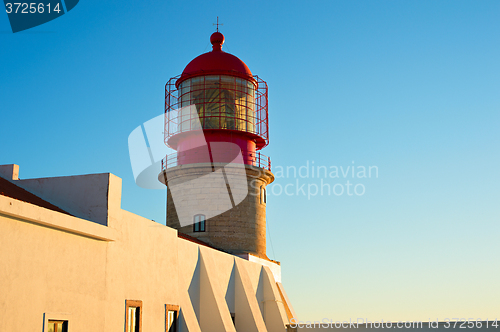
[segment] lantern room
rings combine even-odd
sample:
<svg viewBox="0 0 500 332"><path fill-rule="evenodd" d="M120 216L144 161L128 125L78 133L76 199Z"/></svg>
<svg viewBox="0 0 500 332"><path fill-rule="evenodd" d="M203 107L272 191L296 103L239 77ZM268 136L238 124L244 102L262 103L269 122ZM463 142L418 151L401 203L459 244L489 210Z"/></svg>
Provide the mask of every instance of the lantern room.
<svg viewBox="0 0 500 332"><path fill-rule="evenodd" d="M165 143L177 151L177 156L167 157L164 167L186 164L215 161L200 152L200 147L219 142L231 143L243 155L243 163L260 167L268 168L269 159L257 152L268 145L268 121L267 84L257 76L254 76L244 62L234 55L222 51L224 37L219 31L211 35L212 50L193 59L185 68L181 75L170 79L165 88ZM226 147L223 151L211 151L211 155L220 157L217 161L230 162L236 151L228 151Z"/></svg>

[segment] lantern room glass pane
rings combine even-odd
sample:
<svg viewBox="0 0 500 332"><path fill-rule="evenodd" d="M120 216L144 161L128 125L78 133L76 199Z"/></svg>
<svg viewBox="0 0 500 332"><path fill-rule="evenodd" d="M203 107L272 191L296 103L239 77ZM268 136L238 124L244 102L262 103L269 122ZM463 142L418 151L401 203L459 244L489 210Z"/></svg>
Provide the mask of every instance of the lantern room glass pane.
<svg viewBox="0 0 500 332"><path fill-rule="evenodd" d="M179 87L179 103L184 109L180 113L181 131L185 131L192 130L196 122L196 116L199 116L201 125L203 129L224 129L237 130L255 133L255 88L253 83L244 79L222 75L208 75L188 79L182 82ZM186 110L189 109L188 105L195 105L196 113Z"/></svg>

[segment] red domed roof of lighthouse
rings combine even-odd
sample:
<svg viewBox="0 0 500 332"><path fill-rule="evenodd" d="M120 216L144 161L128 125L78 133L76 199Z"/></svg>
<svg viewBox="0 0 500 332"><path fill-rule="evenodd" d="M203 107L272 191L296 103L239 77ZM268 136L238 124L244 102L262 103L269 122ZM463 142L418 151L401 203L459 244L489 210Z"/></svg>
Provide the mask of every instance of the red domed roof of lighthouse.
<svg viewBox="0 0 500 332"><path fill-rule="evenodd" d="M183 81L189 78L207 75L226 75L235 76L253 81L254 81L252 73L246 64L236 56L222 51L222 45L224 42L224 37L220 32L216 32L211 35L210 40L212 44L213 51L202 54L194 59L187 65L176 83L176 87Z"/></svg>

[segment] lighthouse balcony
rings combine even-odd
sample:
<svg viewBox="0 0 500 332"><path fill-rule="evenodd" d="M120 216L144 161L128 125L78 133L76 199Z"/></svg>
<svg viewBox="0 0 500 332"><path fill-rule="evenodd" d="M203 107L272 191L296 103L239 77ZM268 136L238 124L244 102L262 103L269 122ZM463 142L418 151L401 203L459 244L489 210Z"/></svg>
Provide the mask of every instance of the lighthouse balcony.
<svg viewBox="0 0 500 332"><path fill-rule="evenodd" d="M167 155L161 162L162 172L166 170L177 166L196 163L203 163L218 162L219 160L224 163L224 155L219 157L223 157L216 160L211 159L209 155L200 157L200 153L187 151L182 153L174 153ZM244 163L244 164L265 169L271 172L271 161L269 157L259 152L253 153L241 153L241 159L238 154L237 158L230 158L225 163ZM197 160L197 162L193 162L193 160Z"/></svg>

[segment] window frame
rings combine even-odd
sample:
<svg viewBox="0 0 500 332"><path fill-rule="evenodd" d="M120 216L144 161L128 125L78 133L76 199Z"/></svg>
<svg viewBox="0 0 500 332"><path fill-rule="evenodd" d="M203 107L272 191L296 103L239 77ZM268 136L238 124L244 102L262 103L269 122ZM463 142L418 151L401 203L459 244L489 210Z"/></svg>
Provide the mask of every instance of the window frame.
<svg viewBox="0 0 500 332"><path fill-rule="evenodd" d="M174 323L175 324L174 331L176 332L178 331L178 327L179 321L178 322L179 317L179 313L180 307L177 305L165 304L165 326L166 332L170 332L168 329L168 323L169 315L168 315L170 311L174 311L175 312Z"/></svg>
<svg viewBox="0 0 500 332"><path fill-rule="evenodd" d="M71 319L72 314L64 313L55 313L47 312L43 314L44 325L43 323L43 332L48 332L48 327L49 321L61 321L66 322L66 331L69 331L69 322Z"/></svg>
<svg viewBox="0 0 500 332"><path fill-rule="evenodd" d="M142 306L142 301L138 300L126 300L125 313L126 318L125 321L125 330L126 332L128 327L130 318L129 315L129 308L132 307L138 308L139 310L138 317L139 315L138 324L138 332L142 332L142 317L143 313Z"/></svg>
<svg viewBox="0 0 500 332"><path fill-rule="evenodd" d="M193 232L197 233L200 232L206 232L206 216L203 214L197 214L193 216ZM203 217L203 219L200 218ZM198 220L197 218L198 216Z"/></svg>
<svg viewBox="0 0 500 332"><path fill-rule="evenodd" d="M266 187L263 185L261 185L260 188L260 203L266 205L267 203L267 196Z"/></svg>

